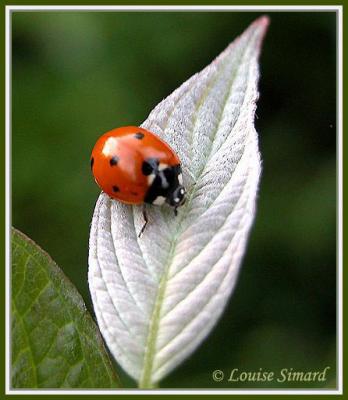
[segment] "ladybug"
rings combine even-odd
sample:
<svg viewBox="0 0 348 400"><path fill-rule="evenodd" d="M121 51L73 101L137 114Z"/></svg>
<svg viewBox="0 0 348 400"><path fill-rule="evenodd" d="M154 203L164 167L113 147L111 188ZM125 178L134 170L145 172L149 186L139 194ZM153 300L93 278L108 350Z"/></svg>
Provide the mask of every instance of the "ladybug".
<svg viewBox="0 0 348 400"><path fill-rule="evenodd" d="M143 128L134 126L126 126L114 129L103 134L97 141L93 149L90 160L92 172L96 182L104 192L112 198L124 203L134 205L147 204L161 205L165 203L174 208L175 215L177 215L177 208L184 204L186 191L183 185L182 172L179 158L169 145L155 134ZM147 218L144 206L143 211L145 223L139 235L143 232L147 223Z"/></svg>

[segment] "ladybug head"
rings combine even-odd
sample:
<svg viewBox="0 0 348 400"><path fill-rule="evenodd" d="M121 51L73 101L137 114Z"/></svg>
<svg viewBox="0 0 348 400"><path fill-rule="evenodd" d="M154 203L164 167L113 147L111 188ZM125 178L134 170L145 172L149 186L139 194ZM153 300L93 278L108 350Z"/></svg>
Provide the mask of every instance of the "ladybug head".
<svg viewBox="0 0 348 400"><path fill-rule="evenodd" d="M177 208L184 204L186 197L185 199L186 192L185 188L181 185L178 185L168 196L166 201L170 206L174 207L175 211L176 211Z"/></svg>

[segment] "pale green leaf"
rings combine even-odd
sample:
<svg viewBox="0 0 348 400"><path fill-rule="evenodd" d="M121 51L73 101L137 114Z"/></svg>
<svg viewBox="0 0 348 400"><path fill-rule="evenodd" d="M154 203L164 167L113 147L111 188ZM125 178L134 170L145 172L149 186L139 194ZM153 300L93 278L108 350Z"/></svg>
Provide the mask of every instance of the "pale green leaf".
<svg viewBox="0 0 348 400"><path fill-rule="evenodd" d="M253 125L258 93L257 84L259 75L258 58L263 37L268 25L268 17L262 17L256 21L206 68L191 78L155 107L142 126L163 138L175 151L181 160L184 182L187 192L187 201L178 211L178 216L174 217L173 210L168 207L148 206L149 223L140 239L138 234L144 222L141 207L122 204L101 193L93 217L90 238L89 267L89 285L100 329L112 353L127 373L139 382L140 387L152 387L191 354L206 337L217 322L234 288L253 219L261 166L257 134ZM185 60L178 60L178 69Z"/></svg>

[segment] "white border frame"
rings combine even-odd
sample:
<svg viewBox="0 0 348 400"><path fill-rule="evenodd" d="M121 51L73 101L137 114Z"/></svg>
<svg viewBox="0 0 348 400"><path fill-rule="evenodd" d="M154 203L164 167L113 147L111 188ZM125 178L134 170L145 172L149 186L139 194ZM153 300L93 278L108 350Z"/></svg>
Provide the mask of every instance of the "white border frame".
<svg viewBox="0 0 348 400"><path fill-rule="evenodd" d="M6 141L5 145L6 157L5 189L6 193L5 208L6 282L5 286L6 292L6 327L5 394L25 395L78 394L94 395L98 394L107 395L142 394L165 395L189 394L208 395L245 395L252 394L275 395L280 394L291 395L295 394L300 395L334 395L343 394L343 341L342 328L343 306L342 301L343 275L342 242L343 224L343 190L342 186L343 148L343 30L343 6L209 6L5 6L5 38L6 42L5 49L6 67L5 71L6 109L5 115ZM165 389L148 390L134 389L76 390L50 390L40 389L34 390L10 389L10 382L10 250L10 236L11 212L10 192L11 188L10 165L11 133L11 15L13 11L58 11L180 11L184 12L191 11L258 11L262 12L273 11L283 12L290 11L335 11L337 18L337 118L337 168L338 172L337 181L338 208L337 213L337 233L338 237L337 248L338 261L337 270L337 376L338 387L336 390L328 389L313 390L309 389L291 390L281 389L267 390L199 389L177 389L173 390Z"/></svg>

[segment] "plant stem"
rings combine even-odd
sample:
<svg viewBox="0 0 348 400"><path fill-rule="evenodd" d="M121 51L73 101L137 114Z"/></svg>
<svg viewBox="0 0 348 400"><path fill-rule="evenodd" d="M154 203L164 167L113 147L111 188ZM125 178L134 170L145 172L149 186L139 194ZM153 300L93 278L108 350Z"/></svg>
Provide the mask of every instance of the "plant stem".
<svg viewBox="0 0 348 400"><path fill-rule="evenodd" d="M148 380L143 379L139 381L138 388L141 389L155 389L159 388L159 383L154 383L149 380Z"/></svg>

